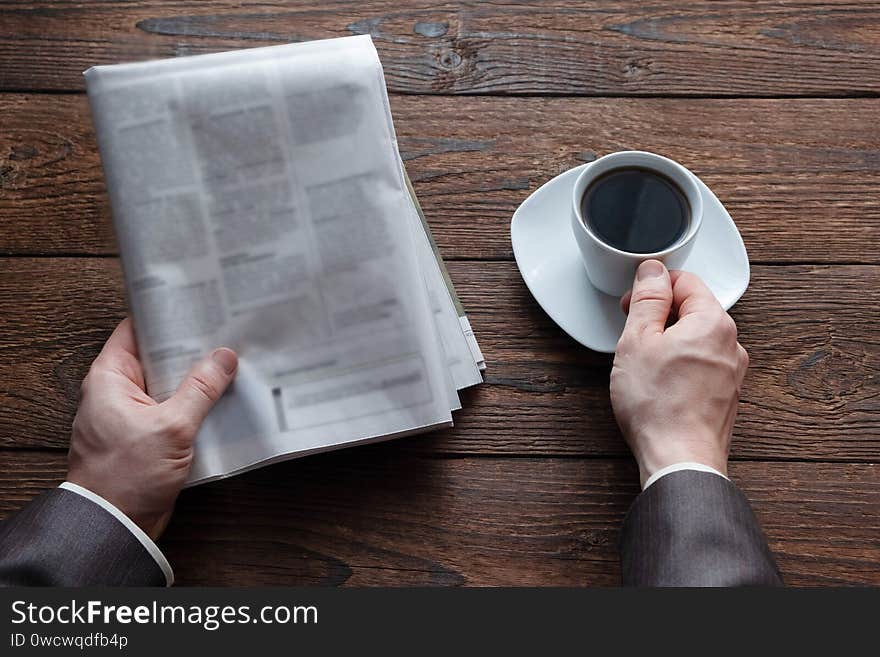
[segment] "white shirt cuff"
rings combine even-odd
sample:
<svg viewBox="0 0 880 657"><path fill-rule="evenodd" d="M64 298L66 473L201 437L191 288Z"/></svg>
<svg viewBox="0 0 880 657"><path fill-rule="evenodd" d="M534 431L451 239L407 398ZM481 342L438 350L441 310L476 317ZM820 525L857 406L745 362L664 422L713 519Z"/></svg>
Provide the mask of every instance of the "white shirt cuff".
<svg viewBox="0 0 880 657"><path fill-rule="evenodd" d="M80 495L100 506L116 518L120 522L134 535L156 562L164 574L166 581L166 586L171 586L174 581L174 575L169 563L156 544L125 514L104 498L83 487L73 483L65 481L58 487Z"/></svg>
<svg viewBox="0 0 880 657"><path fill-rule="evenodd" d="M686 470L692 470L712 473L727 479L727 477L717 470L709 466L695 462L680 462L665 467L652 474L645 483L642 490L645 490L662 477L677 471Z"/></svg>

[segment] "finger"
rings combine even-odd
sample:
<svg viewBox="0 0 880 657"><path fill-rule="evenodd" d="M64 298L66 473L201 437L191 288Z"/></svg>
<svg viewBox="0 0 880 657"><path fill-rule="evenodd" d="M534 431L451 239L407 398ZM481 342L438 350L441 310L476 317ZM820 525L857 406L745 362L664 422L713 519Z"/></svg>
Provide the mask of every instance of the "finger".
<svg viewBox="0 0 880 657"><path fill-rule="evenodd" d="M126 317L117 326L106 342L95 361L94 366L116 372L135 384L143 391L145 390L145 383L142 365L139 359L139 354L133 324L130 318Z"/></svg>
<svg viewBox="0 0 880 657"><path fill-rule="evenodd" d="M647 260L640 265L637 271L629 303L629 311L624 332L640 334L646 332L662 333L672 305L673 295L670 277L668 271L660 261L654 260Z"/></svg>
<svg viewBox="0 0 880 657"><path fill-rule="evenodd" d="M628 314L631 300L632 290L628 290L621 298L620 303L620 307L624 314ZM669 270L669 274L672 285L674 286L677 279L683 272L680 270Z"/></svg>
<svg viewBox="0 0 880 657"><path fill-rule="evenodd" d="M163 403L172 413L190 425L199 426L233 380L238 366L238 358L234 351L226 348L219 348L195 364L189 371L174 394Z"/></svg>
<svg viewBox="0 0 880 657"><path fill-rule="evenodd" d="M748 368L749 364L749 358L748 353L742 345L737 341L737 351L740 368L740 377L744 376Z"/></svg>
<svg viewBox="0 0 880 657"><path fill-rule="evenodd" d="M126 353L138 359L138 349L133 324L130 318L126 316L117 326L107 340L101 352L101 355L116 355L120 353Z"/></svg>
<svg viewBox="0 0 880 657"><path fill-rule="evenodd" d="M673 285L673 308L680 319L692 313L706 311L717 311L721 306L712 292L698 276L689 272L677 272Z"/></svg>
<svg viewBox="0 0 880 657"><path fill-rule="evenodd" d="M670 270L669 273L672 286L674 287L678 279L683 275L687 273L681 270Z"/></svg>

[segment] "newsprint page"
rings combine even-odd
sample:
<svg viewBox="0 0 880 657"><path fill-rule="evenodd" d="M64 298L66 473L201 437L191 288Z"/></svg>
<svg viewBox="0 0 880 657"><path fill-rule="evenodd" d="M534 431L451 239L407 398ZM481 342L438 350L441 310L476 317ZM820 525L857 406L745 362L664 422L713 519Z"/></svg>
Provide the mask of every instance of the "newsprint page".
<svg viewBox="0 0 880 657"><path fill-rule="evenodd" d="M237 350L241 364L234 384L207 419L198 436L190 485L222 477L285 458L451 425L451 411L460 407L457 390L481 382L482 355L438 260L400 160L381 67L369 36L355 37L90 69L85 75L140 349L145 365L148 392L159 401L170 396L192 363L218 345Z"/></svg>

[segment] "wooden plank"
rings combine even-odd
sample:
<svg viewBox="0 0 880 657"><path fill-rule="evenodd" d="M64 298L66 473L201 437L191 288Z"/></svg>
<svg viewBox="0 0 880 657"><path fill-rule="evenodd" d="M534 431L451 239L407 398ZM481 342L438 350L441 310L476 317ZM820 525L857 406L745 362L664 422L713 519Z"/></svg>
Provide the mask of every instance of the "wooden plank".
<svg viewBox="0 0 880 657"><path fill-rule="evenodd" d="M876 325L876 309L880 303L877 266L754 266L750 290L734 310L743 344L749 349L753 362L744 388L733 453L736 458L800 459L880 461L880 337ZM466 393L453 430L401 441L402 449L449 453L540 455L626 455L610 410L607 388L611 358L580 347L552 323L531 298L513 263L455 262L449 267L489 364L485 384ZM79 383L108 334L125 312L118 263L112 259L11 258L0 261L0 313L5 323L0 342L0 447L65 447L75 407Z"/></svg>
<svg viewBox="0 0 880 657"><path fill-rule="evenodd" d="M726 205L739 226L752 259L761 262L847 262L880 263L880 253L875 245L880 223L880 99L815 100L522 99L394 97L392 103L403 156L445 258L512 258L508 227L513 212L529 193L556 174L610 151L633 148L657 151L678 159L702 176ZM111 254L116 252L99 160L85 98L77 96L0 95L0 113L4 122L0 143L0 253L70 253Z"/></svg>
<svg viewBox="0 0 880 657"><path fill-rule="evenodd" d="M551 5L473 2L395 2L388 0L333 2L297 1L248 3L214 0L190 3L154 1L146 2L5 2L0 9L0 89L82 90L81 72L92 65L170 57L355 34L371 34L379 50L391 90L406 93L554 94L575 95L816 95L875 94L880 92L880 58L875 46L880 38L880 8L873 2L808 1L791 4L769 0L714 3L658 2L648 6L636 0L601 2L559 0Z"/></svg>
<svg viewBox="0 0 880 657"><path fill-rule="evenodd" d="M880 454L880 334L876 321L880 290L876 284L880 271L874 266L754 266L747 295L731 310L739 329L739 339L750 353L751 365L743 387L732 454L738 458L811 458L837 460L876 460ZM531 297L514 264L451 263L450 270L489 365L486 385L475 390L444 449L469 452L491 446L502 451L512 447L554 454L609 454L621 449L610 408L607 390L611 359L579 346L554 324Z"/></svg>
<svg viewBox="0 0 880 657"><path fill-rule="evenodd" d="M462 458L438 459L402 454L392 445L367 447L283 464L183 492L162 547L173 566L180 585L616 585L619 581L617 549L621 520L637 491L635 467L627 460ZM752 501L788 585L880 585L880 464L732 463L732 476ZM0 517L18 508L34 495L64 479L64 456L58 453L7 451L0 460Z"/></svg>

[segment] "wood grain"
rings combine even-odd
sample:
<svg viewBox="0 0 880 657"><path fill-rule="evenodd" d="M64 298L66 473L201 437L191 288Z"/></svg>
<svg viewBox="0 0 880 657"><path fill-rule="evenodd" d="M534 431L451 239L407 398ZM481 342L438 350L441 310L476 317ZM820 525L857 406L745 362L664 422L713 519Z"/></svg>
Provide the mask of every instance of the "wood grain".
<svg viewBox="0 0 880 657"><path fill-rule="evenodd" d="M425 458L401 453L394 444L362 448L277 465L225 481L185 490L161 546L174 567L180 585L506 585L527 586L616 585L619 581L617 546L621 521L637 491L635 467L628 460L458 458ZM788 585L880 585L880 465L734 462L731 474L753 504ZM56 452L0 451L0 516L7 515L40 491L64 479L64 456Z"/></svg>
<svg viewBox="0 0 880 657"><path fill-rule="evenodd" d="M728 100L538 99L395 97L392 102L403 158L445 258L512 258L508 223L517 206L542 183L565 170L617 149L638 148L660 152L681 161L700 175L726 205L740 228L753 261L880 263L876 242L880 221L880 99L838 100ZM4 121L0 143L0 254L113 254L116 250L101 169L86 100L82 96L0 95L0 114Z"/></svg>
<svg viewBox="0 0 880 657"><path fill-rule="evenodd" d="M577 346L536 306L511 260L509 218L526 196L560 172L614 150L637 148L663 153L689 166L716 192L738 224L753 262L751 288L732 312L752 358L735 431L732 474L753 503L789 585L880 585L880 333L876 327L880 273L880 5L869 0L670 2L464 2L159 0L74 2L7 0L0 10L0 518L64 477L67 440L81 378L125 309L113 230L87 102L83 95L21 92L82 92L82 73L88 66L370 33L383 60L402 155L489 364L485 384L468 391L449 431L285 463L184 492L163 543L181 584L462 585L614 585L620 580L616 549L622 516L636 493L636 474L611 415L607 390L610 358Z"/></svg>
<svg viewBox="0 0 880 657"><path fill-rule="evenodd" d="M333 2L238 2L207 0L196 2L4 2L0 9L0 89L82 90L82 71L93 65L171 57L356 34L370 34L378 47L391 91L426 94L703 95L756 96L877 94L880 90L880 8L871 1L778 3L770 0L651 4L630 0L591 2L561 0L551 3L426 2L422 0L402 3L385 0Z"/></svg>
<svg viewBox="0 0 880 657"><path fill-rule="evenodd" d="M876 309L880 303L877 266L754 266L751 287L733 313L739 324L741 341L750 351L752 363L743 393L733 454L735 458L783 458L864 461L880 461L880 337L876 329ZM513 263L450 262L450 270L489 365L485 384L464 394L464 409L456 414L454 430L401 441L406 449L444 453L539 455L626 455L610 410L607 388L611 358L580 347L552 323L530 296ZM69 258L11 258L0 261L0 313L8 327L0 338L0 447L65 447L80 381L107 336L125 311L119 266L115 259Z"/></svg>

